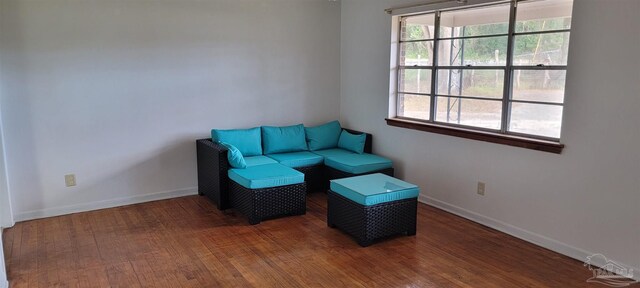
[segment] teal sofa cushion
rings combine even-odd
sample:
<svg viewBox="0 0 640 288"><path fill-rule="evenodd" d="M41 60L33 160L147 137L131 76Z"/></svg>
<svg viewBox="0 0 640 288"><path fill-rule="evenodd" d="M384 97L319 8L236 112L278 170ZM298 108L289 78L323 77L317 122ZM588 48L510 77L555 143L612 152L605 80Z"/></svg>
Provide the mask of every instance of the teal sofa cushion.
<svg viewBox="0 0 640 288"><path fill-rule="evenodd" d="M331 148L333 149L328 149L313 151L312 153L325 157L325 158L338 156L356 154L353 152L349 151L339 148Z"/></svg>
<svg viewBox="0 0 640 288"><path fill-rule="evenodd" d="M356 135L343 130L340 135L338 143L338 148L346 149L347 150L360 154L364 153L364 149L366 138L366 134L362 134Z"/></svg>
<svg viewBox="0 0 640 288"><path fill-rule="evenodd" d="M337 147L339 138L342 130L340 124L337 120L322 125L311 127L305 127L306 140L310 151L333 148Z"/></svg>
<svg viewBox="0 0 640 288"><path fill-rule="evenodd" d="M278 163L277 161L273 159L263 155L258 156L244 157L245 162L247 167L262 165L267 164L271 164Z"/></svg>
<svg viewBox="0 0 640 288"><path fill-rule="evenodd" d="M360 154L352 153L354 154L348 154L329 157L325 158L325 165L341 171L353 174L359 174L368 173L392 167L392 161L386 158L368 153Z"/></svg>
<svg viewBox="0 0 640 288"><path fill-rule="evenodd" d="M228 176L230 179L243 186L250 189L257 189L275 187L303 183L304 181L304 174L298 171L280 164L274 163L276 164L267 164L248 167L244 169L239 169L235 168L228 171Z"/></svg>
<svg viewBox="0 0 640 288"><path fill-rule="evenodd" d="M243 156L247 157L251 156L262 155L261 132L259 126L254 128L246 129L233 129L229 130L213 129L211 131L212 140L218 142L224 142L233 145L241 152Z"/></svg>
<svg viewBox="0 0 640 288"><path fill-rule="evenodd" d="M324 157L307 151L302 151L298 152L293 152L276 154L272 154L266 155L281 164L290 167L295 168L307 166L311 166L321 164L324 162Z"/></svg>
<svg viewBox="0 0 640 288"><path fill-rule="evenodd" d="M301 123L297 125L281 127L263 126L262 129L262 141L264 154L272 154L290 152L303 151L308 150L305 135L304 127Z"/></svg>
<svg viewBox="0 0 640 288"><path fill-rule="evenodd" d="M219 142L220 144L228 149L227 155L228 161L231 167L236 168L246 168L247 165L243 156L241 152L234 146L230 144L223 142Z"/></svg>
<svg viewBox="0 0 640 288"><path fill-rule="evenodd" d="M414 198L418 197L419 193L419 187L413 184L379 173L340 179L330 181L330 190L362 205L369 206L399 200Z"/></svg>

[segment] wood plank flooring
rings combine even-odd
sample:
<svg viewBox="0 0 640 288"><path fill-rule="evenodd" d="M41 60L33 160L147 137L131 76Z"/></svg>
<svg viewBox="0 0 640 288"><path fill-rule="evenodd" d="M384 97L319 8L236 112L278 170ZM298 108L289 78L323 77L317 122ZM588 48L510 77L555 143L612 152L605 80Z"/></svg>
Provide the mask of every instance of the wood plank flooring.
<svg viewBox="0 0 640 288"><path fill-rule="evenodd" d="M326 226L326 193L309 193L307 214L266 221L251 227L244 218L232 212L221 213L206 197L192 196L17 223L14 227L4 231L3 239L10 287L324 287L587 287L591 272L577 261L426 205L419 203L417 235L412 237L400 236L362 249L344 233Z"/></svg>

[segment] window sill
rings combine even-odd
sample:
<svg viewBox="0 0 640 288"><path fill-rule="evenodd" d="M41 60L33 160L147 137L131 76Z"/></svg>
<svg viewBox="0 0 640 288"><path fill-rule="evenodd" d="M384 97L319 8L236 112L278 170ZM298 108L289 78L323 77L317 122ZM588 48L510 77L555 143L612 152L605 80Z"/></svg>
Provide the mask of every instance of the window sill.
<svg viewBox="0 0 640 288"><path fill-rule="evenodd" d="M487 132L473 130L430 123L394 118L386 118L387 125L423 131L452 136L476 140L512 146L541 151L560 154L564 148L564 144L549 141L533 139L509 135Z"/></svg>

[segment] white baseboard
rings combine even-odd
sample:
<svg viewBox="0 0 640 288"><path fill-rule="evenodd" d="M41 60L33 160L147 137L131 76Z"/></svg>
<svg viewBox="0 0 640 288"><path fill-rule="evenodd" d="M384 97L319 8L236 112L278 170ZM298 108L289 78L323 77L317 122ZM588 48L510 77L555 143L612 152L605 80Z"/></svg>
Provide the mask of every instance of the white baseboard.
<svg viewBox="0 0 640 288"><path fill-rule="evenodd" d="M534 244L564 255L575 259L582 262L586 261L587 257L596 254L550 238L512 225L468 210L424 195L420 193L418 201L451 213L478 223ZM634 271L634 280L640 281L640 269L614 260L610 259L621 265L625 266ZM595 266L602 267L606 263L593 263Z"/></svg>
<svg viewBox="0 0 640 288"><path fill-rule="evenodd" d="M197 187L188 188L170 191L166 191L113 199L73 205L64 206L21 212L14 215L14 220L17 222L36 219L56 216L81 212L115 207L146 202L160 200L197 194Z"/></svg>

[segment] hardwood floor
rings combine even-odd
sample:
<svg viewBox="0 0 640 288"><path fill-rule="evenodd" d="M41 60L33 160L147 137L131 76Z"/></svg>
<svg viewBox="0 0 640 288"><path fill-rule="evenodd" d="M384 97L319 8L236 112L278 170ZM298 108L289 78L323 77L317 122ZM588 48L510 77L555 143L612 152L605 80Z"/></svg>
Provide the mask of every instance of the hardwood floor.
<svg viewBox="0 0 640 288"><path fill-rule="evenodd" d="M239 214L219 212L205 197L192 196L18 223L12 228L4 230L3 238L9 279L12 287L252 287L586 287L591 272L577 261L426 205L419 203L417 236L399 236L362 249L344 233L326 226L326 194L319 192L309 194L307 215L265 221L252 227Z"/></svg>

